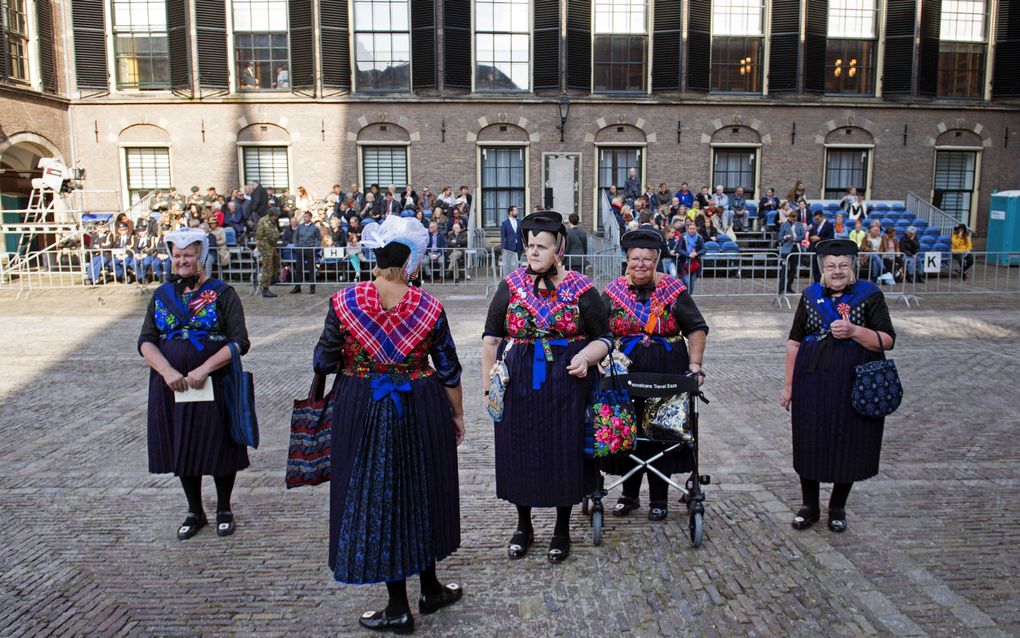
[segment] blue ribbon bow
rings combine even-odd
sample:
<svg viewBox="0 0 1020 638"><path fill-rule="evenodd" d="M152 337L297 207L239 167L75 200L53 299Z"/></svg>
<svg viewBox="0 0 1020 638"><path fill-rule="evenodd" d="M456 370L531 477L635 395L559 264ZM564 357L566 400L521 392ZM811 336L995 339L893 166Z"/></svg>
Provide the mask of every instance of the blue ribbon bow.
<svg viewBox="0 0 1020 638"><path fill-rule="evenodd" d="M204 347L199 340L200 337L205 338L209 337L209 332L204 330L198 330L185 328L174 330L166 335L166 339L172 339L178 337L189 340L198 351L203 351Z"/></svg>
<svg viewBox="0 0 1020 638"><path fill-rule="evenodd" d="M632 335L621 339L621 342L625 344L624 350L624 354L629 356L637 344L643 341L647 337L644 335ZM661 336L647 336L648 340L660 342L665 348L668 353L672 351L671 345L667 339Z"/></svg>
<svg viewBox="0 0 1020 638"><path fill-rule="evenodd" d="M402 392L406 393L411 391L411 384L405 379L398 380L392 375L383 375L375 377L372 381L371 386L373 392L372 399L378 401L388 396L392 398L397 416L403 417L402 404L400 393Z"/></svg>
<svg viewBox="0 0 1020 638"><path fill-rule="evenodd" d="M539 390L546 380L546 346L567 347L570 342L566 339L536 339L534 345L533 368L533 377L532 390Z"/></svg>

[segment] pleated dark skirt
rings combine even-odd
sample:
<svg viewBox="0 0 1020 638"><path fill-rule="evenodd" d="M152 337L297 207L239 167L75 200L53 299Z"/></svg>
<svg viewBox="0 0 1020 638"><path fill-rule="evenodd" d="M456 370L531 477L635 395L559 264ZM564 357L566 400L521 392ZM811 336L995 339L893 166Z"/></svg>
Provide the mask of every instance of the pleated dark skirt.
<svg viewBox="0 0 1020 638"><path fill-rule="evenodd" d="M460 545L459 491L456 440L450 404L443 387L434 376L411 381L411 393L401 393L402 416L398 416L391 397L372 400L371 379L343 376L337 384L332 432L329 565L337 581L354 584L378 583L411 577L454 552Z"/></svg>
<svg viewBox="0 0 1020 638"><path fill-rule="evenodd" d="M847 483L866 479L878 474L884 420L865 417L856 412L850 401L856 365L881 359L881 354L868 351L852 340L830 342L806 341L801 344L796 360L793 379L792 411L792 433L794 469L803 478L825 482ZM824 355L814 372L808 370L819 348L831 348L831 361L827 370L823 370Z"/></svg>
<svg viewBox="0 0 1020 638"><path fill-rule="evenodd" d="M687 371L689 364L689 356L684 342L670 344L672 350L668 351L662 343L655 341L650 341L647 346L638 344L628 356L632 362L628 372L671 374L681 374ZM683 448L671 452L654 463L655 468L666 475L692 471L694 467L693 449ZM624 475L634 467L634 461L623 455L619 457L610 457L601 463L600 469L610 474ZM637 457L647 460L674 444L648 441L641 441L633 453ZM645 399L636 397L633 402L640 422L643 414Z"/></svg>
<svg viewBox="0 0 1020 638"><path fill-rule="evenodd" d="M584 347L585 342L572 342L565 348L553 347L554 361L546 364L546 379L540 390L532 390L534 344L514 344L505 360L511 378L505 397L503 419L495 425L496 496L517 505L536 507L568 506L578 503L595 487L595 465L584 458L584 418L595 375L590 372L584 379L570 376L565 369L572 357Z"/></svg>
<svg viewBox="0 0 1020 638"><path fill-rule="evenodd" d="M149 466L150 473L172 473L179 476L224 476L249 467L247 448L234 442L229 433L229 419L223 399L222 379L226 369L220 369L207 378L207 383L213 383L216 400L209 402L176 403L173 392L158 373L150 371L147 427ZM204 350L199 351L187 340L174 339L161 341L160 351L177 371L186 376L226 345L226 341L204 341Z"/></svg>

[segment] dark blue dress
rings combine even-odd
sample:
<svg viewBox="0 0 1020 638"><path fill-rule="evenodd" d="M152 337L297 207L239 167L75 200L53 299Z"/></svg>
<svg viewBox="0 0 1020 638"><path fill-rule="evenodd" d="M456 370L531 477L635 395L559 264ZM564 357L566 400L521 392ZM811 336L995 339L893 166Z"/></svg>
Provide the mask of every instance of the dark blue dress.
<svg viewBox="0 0 1020 638"><path fill-rule="evenodd" d="M592 340L603 337L608 342L606 314L599 295L588 277L571 271L553 294L543 290L536 295L525 268L518 268L501 283L490 306L484 335L504 338L498 352L511 374L505 396L503 419L495 424L496 489L498 497L520 506L545 507L574 505L595 488L595 465L584 458L584 418L596 375L593 368L584 379L569 375L566 369L570 360Z"/></svg>
<svg viewBox="0 0 1020 638"><path fill-rule="evenodd" d="M828 326L845 314L852 323L882 332L896 339L883 293L877 285L867 281L859 281L846 288L842 296L834 297L818 283L805 288L798 306L789 338L801 343L795 363L791 412L794 469L803 478L822 482L847 483L866 479L878 474L884 419L861 416L851 405L851 393L857 365L882 359L884 354L867 350L852 339L834 339Z"/></svg>
<svg viewBox="0 0 1020 638"><path fill-rule="evenodd" d="M430 294L412 287L393 310L383 310L374 284L366 282L342 290L334 295L314 356L314 369L321 374L339 373L335 389L332 431L329 564L337 581L358 584L394 581L415 575L458 549L460 542L459 490L456 439L451 406L444 388L460 385L461 368L443 308Z"/></svg>
<svg viewBox="0 0 1020 638"><path fill-rule="evenodd" d="M212 384L216 400L209 402L189 402L176 404L173 392L155 370L150 370L147 431L148 439L149 471L153 473L172 473L179 476L226 476L249 466L246 447L233 441L229 434L229 420L223 400L223 376L229 368L220 368L206 380ZM153 343L176 370L186 376L233 340L242 354L248 352L249 344L241 302L233 288L215 279L209 279L199 290L179 296L172 283L163 284L162 289L170 301L178 306L177 314L189 320L185 326L157 295L150 300L138 343L138 349L144 343Z"/></svg>

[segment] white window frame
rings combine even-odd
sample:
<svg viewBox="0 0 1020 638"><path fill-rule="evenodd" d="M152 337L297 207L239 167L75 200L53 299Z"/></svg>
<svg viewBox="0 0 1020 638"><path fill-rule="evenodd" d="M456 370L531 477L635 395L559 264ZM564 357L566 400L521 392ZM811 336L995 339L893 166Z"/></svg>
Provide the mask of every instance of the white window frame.
<svg viewBox="0 0 1020 638"><path fill-rule="evenodd" d="M754 163L754 171L755 187L753 203L757 203L761 196L762 189L761 182L761 143L711 143L710 146L711 153L709 170L711 175L710 184L710 192L714 192L715 185L719 183L716 179L715 174L715 159L717 150L728 151L732 151L738 149L754 149L755 156Z"/></svg>
<svg viewBox="0 0 1020 638"><path fill-rule="evenodd" d="M595 143L594 148L592 194L593 209L591 228L593 232L597 231L601 215L600 206L600 196L599 177L600 167L599 154L602 148L641 148L641 175L643 181L647 176L648 141L644 142L613 142Z"/></svg>
<svg viewBox="0 0 1020 638"><path fill-rule="evenodd" d="M589 92L594 95L635 95L639 94L652 95L652 57L654 30L652 26L654 9L652 0L644 0L644 12L645 22L643 31L613 32L599 32L596 27L596 14L595 5L598 0L593 0L591 7L590 40L590 48L592 52L590 56L590 66L589 73L590 77ZM594 55L595 41L598 36L614 36L617 35L625 36L642 35L646 39L645 48L644 91L610 90L596 90L594 84L595 80L594 65L595 67ZM686 13L683 22L686 31Z"/></svg>
<svg viewBox="0 0 1020 638"><path fill-rule="evenodd" d="M358 180L363 192L367 193L370 184L365 181L364 164L364 147L406 147L406 160L407 182L413 184L410 141L357 141ZM380 190L380 195L385 194L385 189L389 184L379 184Z"/></svg>
<svg viewBox="0 0 1020 638"><path fill-rule="evenodd" d="M476 86L478 57L477 52L477 39L478 31L473 28L471 34L471 67L472 71L471 84L471 93L477 93L498 95L503 93L524 95L534 93L534 0L528 0L528 30L526 34L528 38L528 90L514 90L498 91L488 90L478 91ZM476 8L478 0L471 0L471 25L477 25L476 14ZM517 32L509 32L513 34Z"/></svg>
<svg viewBox="0 0 1020 638"><path fill-rule="evenodd" d="M288 186L294 183L292 150L290 142L280 142L270 141L268 142L237 142L237 166L239 182L242 186L246 185L249 181L245 175L244 158L244 149L252 147L275 147L284 148L287 156Z"/></svg>
<svg viewBox="0 0 1020 638"><path fill-rule="evenodd" d="M356 19L355 0L351 0L348 4L348 43L350 55L351 92L356 93L362 90L357 85L358 66L357 51L357 41L358 25ZM411 40L413 23L410 0L407 0L408 14L408 28L407 32L409 41L409 84L407 90L366 90L366 94L406 93L413 92L414 88L413 68L414 52L414 46ZM408 166L408 179L410 182L410 160ZM360 151L359 153L359 172L360 170ZM473 17L473 2L472 4L472 19Z"/></svg>
<svg viewBox="0 0 1020 638"><path fill-rule="evenodd" d="M870 200L873 187L874 161L874 156L875 144L824 144L823 151L821 169L821 189L819 195L819 199L825 199L825 192L827 189L826 176L827 178L827 162L829 150L840 151L861 150L867 152L867 164L866 173L867 185L864 192L865 200Z"/></svg>
<svg viewBox="0 0 1020 638"><path fill-rule="evenodd" d="M286 34L288 39L287 52L288 50L287 65L291 86L285 89L248 89L242 90L239 85L239 79L236 67L236 45L234 19L234 6L235 0L229 0L226 8L227 50L229 91L240 95L255 94L263 95L270 94L287 94L293 92L293 65L290 57L291 47L291 28L289 22L289 4L287 15L287 28L282 32ZM313 37L318 39L317 18L315 18L316 27L313 31ZM246 31L242 33L268 33L260 31Z"/></svg>
<svg viewBox="0 0 1020 638"><path fill-rule="evenodd" d="M524 169L524 198L523 209L518 211L521 219L531 211L531 188L530 141L476 141L476 180L472 206L473 210L475 228L498 228L498 226L488 227L484 226L484 218L481 203L482 199L482 152L484 148L506 147L523 149Z"/></svg>
<svg viewBox="0 0 1020 638"><path fill-rule="evenodd" d="M120 168L120 176L122 200L127 207L133 205L130 199L130 184L127 158L129 150L142 148L147 149L166 149L168 158L168 166L170 174L170 184L173 185L173 146L165 141L157 142L123 142L118 144L118 149Z"/></svg>
<svg viewBox="0 0 1020 638"><path fill-rule="evenodd" d="M717 23L715 15L716 0L712 0L711 9L711 28L709 36L709 94L726 95L768 96L768 92L771 33L771 19L772 3L766 0L745 0L761 5L761 26L760 33L754 34L717 34L715 30ZM712 54L716 37L723 38L761 38L761 51L759 72L761 77L761 86L759 91L749 93L725 91L714 91L711 80L713 67ZM685 15L684 26L686 38L687 19Z"/></svg>
<svg viewBox="0 0 1020 638"><path fill-rule="evenodd" d="M971 152L975 153L974 186L972 192L970 209L966 223L969 228L975 228L978 220L978 204L980 197L980 186L983 152L984 148L979 146L962 146L940 145L934 147L935 152L932 159L931 185L929 201L934 201L935 191L935 173L937 166L938 155L939 151Z"/></svg>
<svg viewBox="0 0 1020 638"><path fill-rule="evenodd" d="M106 33L108 34L108 43L106 48L110 91L131 94L135 94L143 90L147 94L158 94L162 92L170 92L172 88L172 79L168 79L168 86L158 89L142 89L137 87L120 88L118 80L118 70L116 50L116 35L114 23L114 6L115 0L104 0ZM169 22L167 18L166 33L169 47ZM173 69L169 67L171 74Z"/></svg>

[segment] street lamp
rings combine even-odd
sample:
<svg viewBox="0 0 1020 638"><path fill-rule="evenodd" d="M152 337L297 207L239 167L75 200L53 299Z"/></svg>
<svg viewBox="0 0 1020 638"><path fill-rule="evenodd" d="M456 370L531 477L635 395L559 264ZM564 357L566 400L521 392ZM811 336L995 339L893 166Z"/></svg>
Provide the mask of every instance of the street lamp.
<svg viewBox="0 0 1020 638"><path fill-rule="evenodd" d="M564 94L558 102L558 110L560 123L558 127L560 132L560 141L562 144L565 140L564 136L565 132L565 126L568 118L570 107L570 99Z"/></svg>

